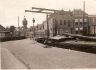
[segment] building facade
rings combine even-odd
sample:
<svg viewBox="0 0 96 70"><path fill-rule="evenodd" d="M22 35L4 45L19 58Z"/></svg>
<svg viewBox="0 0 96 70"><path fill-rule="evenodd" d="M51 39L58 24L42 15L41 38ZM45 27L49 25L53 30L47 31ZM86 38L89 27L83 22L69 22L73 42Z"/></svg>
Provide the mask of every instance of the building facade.
<svg viewBox="0 0 96 70"><path fill-rule="evenodd" d="M87 16L89 17L89 22L90 30L90 34L92 34L96 35L96 15L91 15Z"/></svg>
<svg viewBox="0 0 96 70"><path fill-rule="evenodd" d="M73 12L74 25L74 29L73 29L75 34L82 34L80 35L84 34L84 35L88 34L88 25L89 25L88 21L89 23L88 18L88 14L84 12L80 9L74 9Z"/></svg>
<svg viewBox="0 0 96 70"><path fill-rule="evenodd" d="M6 30L1 24L0 27L0 38L9 37L10 37L10 31Z"/></svg>

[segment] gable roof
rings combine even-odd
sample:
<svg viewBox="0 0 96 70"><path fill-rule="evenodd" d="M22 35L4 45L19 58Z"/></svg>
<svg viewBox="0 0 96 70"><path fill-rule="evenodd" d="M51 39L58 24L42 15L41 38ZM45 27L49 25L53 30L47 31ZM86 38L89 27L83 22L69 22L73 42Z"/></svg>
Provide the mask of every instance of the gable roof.
<svg viewBox="0 0 96 70"><path fill-rule="evenodd" d="M0 26L0 32L9 32L9 31L5 29L1 24Z"/></svg>

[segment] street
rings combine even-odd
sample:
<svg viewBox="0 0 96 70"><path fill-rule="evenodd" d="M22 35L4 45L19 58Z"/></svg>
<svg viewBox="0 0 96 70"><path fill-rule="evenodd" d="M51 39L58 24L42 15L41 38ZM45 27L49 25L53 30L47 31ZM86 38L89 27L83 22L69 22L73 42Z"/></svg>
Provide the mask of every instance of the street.
<svg viewBox="0 0 96 70"><path fill-rule="evenodd" d="M16 68L21 68L36 69L57 69L72 68L96 68L96 54L89 53L77 51L65 49L53 47L48 48L44 48L44 45L36 42L32 40L28 39L23 39L25 40L10 41L6 42L2 42L1 44L1 48L2 48L1 51L3 51L3 53L1 53L1 68L5 69L7 68L9 69L13 67L13 69ZM7 53L7 56L3 56L6 55L3 50L2 49L7 49L7 51L8 51L13 55L9 57L13 60L15 59L14 63L13 65L13 61L7 59L3 59L3 58L7 58L8 55L11 55ZM10 66L8 68L8 66L6 67L5 65L8 65L10 62ZM21 66L19 67L14 67L16 66ZM18 64L20 65L16 65L16 63ZM14 55L14 59L13 57ZM12 61L12 65L11 63Z"/></svg>

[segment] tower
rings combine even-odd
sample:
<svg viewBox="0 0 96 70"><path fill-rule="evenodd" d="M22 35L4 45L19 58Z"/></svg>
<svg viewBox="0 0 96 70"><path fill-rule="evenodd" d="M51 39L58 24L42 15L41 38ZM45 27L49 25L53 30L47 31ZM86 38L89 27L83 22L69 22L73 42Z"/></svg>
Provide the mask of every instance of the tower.
<svg viewBox="0 0 96 70"><path fill-rule="evenodd" d="M24 15L23 24L24 29L27 29L27 24L28 24L26 19Z"/></svg>
<svg viewBox="0 0 96 70"><path fill-rule="evenodd" d="M24 36L27 36L27 24L28 24L26 19L24 15L24 18L22 22L23 24L23 30Z"/></svg>

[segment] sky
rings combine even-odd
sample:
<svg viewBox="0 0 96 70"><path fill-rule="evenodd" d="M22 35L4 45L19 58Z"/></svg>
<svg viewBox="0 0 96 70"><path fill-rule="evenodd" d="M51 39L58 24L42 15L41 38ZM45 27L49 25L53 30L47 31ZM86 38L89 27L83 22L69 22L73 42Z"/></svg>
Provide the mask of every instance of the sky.
<svg viewBox="0 0 96 70"><path fill-rule="evenodd" d="M33 13L29 12L25 13L25 10L31 10L32 7L46 8L51 9L62 10L62 9L66 11L75 9L83 9L83 2L84 0L0 0L0 24L4 26L5 27L13 25L16 27L18 26L18 15L19 17L19 25L22 26L22 21L24 17L25 16L28 22L28 27L32 26L33 25L32 20L32 18L35 18L35 25L40 24L45 20L46 20L46 15L44 14L37 13ZM85 10L88 14L92 15L96 15L96 0L85 0L86 7L85 6L86 10Z"/></svg>

